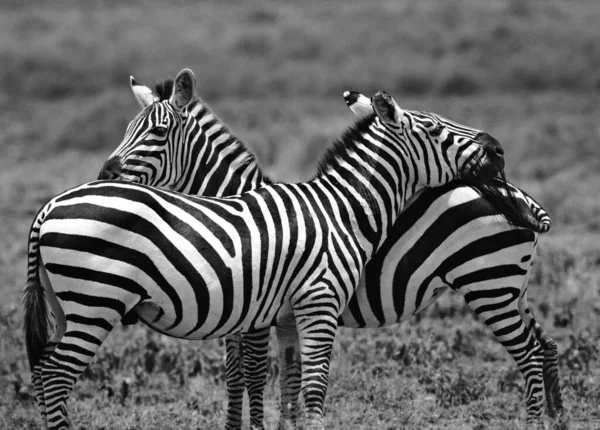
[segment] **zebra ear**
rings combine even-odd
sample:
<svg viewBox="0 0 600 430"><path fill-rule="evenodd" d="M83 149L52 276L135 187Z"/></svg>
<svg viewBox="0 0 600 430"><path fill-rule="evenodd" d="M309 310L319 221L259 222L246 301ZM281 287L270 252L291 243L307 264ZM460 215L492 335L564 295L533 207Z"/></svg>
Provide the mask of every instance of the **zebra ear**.
<svg viewBox="0 0 600 430"><path fill-rule="evenodd" d="M189 69L183 69L177 76L175 79L173 92L169 101L169 102L176 110L181 111L195 98L196 82L193 72Z"/></svg>
<svg viewBox="0 0 600 430"><path fill-rule="evenodd" d="M404 112L396 103L392 97L387 93L383 91L379 91L371 98L372 105L376 113L383 122L391 124L398 124L402 119Z"/></svg>
<svg viewBox="0 0 600 430"><path fill-rule="evenodd" d="M347 105L352 112L359 118L363 118L372 115L374 112L370 99L358 92L352 91L344 91L344 99Z"/></svg>
<svg viewBox="0 0 600 430"><path fill-rule="evenodd" d="M130 76L130 86L134 96L137 102L142 109L155 102L159 101L159 97L153 93L151 89L139 83L135 80L133 76Z"/></svg>

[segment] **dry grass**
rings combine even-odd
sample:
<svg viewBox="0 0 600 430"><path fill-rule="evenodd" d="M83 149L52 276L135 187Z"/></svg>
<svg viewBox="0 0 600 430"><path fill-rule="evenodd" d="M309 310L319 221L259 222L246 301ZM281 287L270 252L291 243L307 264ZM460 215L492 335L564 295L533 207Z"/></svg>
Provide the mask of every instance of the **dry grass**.
<svg viewBox="0 0 600 430"><path fill-rule="evenodd" d="M94 178L104 159L120 141L127 122L138 111L126 83L130 73L146 84L190 66L197 74L200 94L249 146L272 176L283 181L310 178L325 146L353 120L339 97L344 89L357 89L367 94L385 88L406 108L429 110L486 130L499 139L506 148L508 177L534 195L553 215L554 229L540 239L540 254L530 284L532 307L548 332L558 340L563 391L575 428L599 428L600 253L599 134L600 100L598 70L600 65L599 26L600 10L594 1L461 1L302 2L188 2L126 1L83 4L62 0L48 4L37 1L5 2L0 7L0 109L0 183L1 291L0 317L0 428L38 428L40 420L32 401L21 328L20 296L25 275L26 236L37 208L56 193ZM361 428L502 429L523 426L523 381L506 353L464 307L460 296L446 295L420 318L393 328L361 331L342 330L336 343L327 408L328 428ZM220 342L177 342L136 327L116 330L75 389L69 408L77 429L220 428L224 422L225 394ZM266 419L273 424L277 419L276 360L271 361Z"/></svg>

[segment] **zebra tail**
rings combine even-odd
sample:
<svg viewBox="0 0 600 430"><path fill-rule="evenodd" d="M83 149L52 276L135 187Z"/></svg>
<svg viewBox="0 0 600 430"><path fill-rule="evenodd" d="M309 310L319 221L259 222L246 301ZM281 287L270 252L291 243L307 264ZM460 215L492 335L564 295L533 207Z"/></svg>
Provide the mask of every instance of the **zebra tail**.
<svg viewBox="0 0 600 430"><path fill-rule="evenodd" d="M48 312L45 300L44 290L40 282L38 264L40 260L39 255L39 228L41 224L39 214L35 220L30 230L29 243L28 275L23 297L24 317L24 327L26 348L31 371L38 364L48 342Z"/></svg>
<svg viewBox="0 0 600 430"><path fill-rule="evenodd" d="M524 202L527 207L527 217L529 220L525 226L538 233L545 233L551 229L552 221L549 215L544 208L527 193L524 190L506 182L506 187L511 197L518 196L520 200Z"/></svg>
<svg viewBox="0 0 600 430"><path fill-rule="evenodd" d="M473 182L469 177L464 181L478 191L499 213L503 215L510 224L514 226L528 229L538 233L545 233L551 228L551 219L547 212L530 196L523 190L514 186L507 181L503 173L499 177L495 177L490 181L485 178L479 182Z"/></svg>
<svg viewBox="0 0 600 430"><path fill-rule="evenodd" d="M505 183L507 193L508 193L506 206L508 210L504 209L504 214L513 225L527 228L537 233L544 233L550 230L552 223L551 219L547 212L534 199L521 189L509 183Z"/></svg>
<svg viewBox="0 0 600 430"><path fill-rule="evenodd" d="M538 203L530 196L522 190L521 191L524 195L529 206L530 210L537 221L539 228L537 231L539 233L545 233L550 230L552 225L552 221L549 215L539 203Z"/></svg>

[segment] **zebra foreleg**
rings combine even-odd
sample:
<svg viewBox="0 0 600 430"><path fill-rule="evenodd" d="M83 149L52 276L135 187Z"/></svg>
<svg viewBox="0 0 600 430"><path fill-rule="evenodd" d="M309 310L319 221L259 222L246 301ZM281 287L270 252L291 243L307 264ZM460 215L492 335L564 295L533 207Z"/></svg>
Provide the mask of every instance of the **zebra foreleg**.
<svg viewBox="0 0 600 430"><path fill-rule="evenodd" d="M299 341L297 329L295 324L291 323L287 325L278 325L276 328L279 346L280 386L281 391L280 416L279 430L289 430L296 427L298 411L298 401L301 388L301 370Z"/></svg>
<svg viewBox="0 0 600 430"><path fill-rule="evenodd" d="M243 397L245 386L243 368L244 366L242 348L242 335L234 335L227 338L225 342L226 348L225 358L226 372L226 382L228 401L225 430L241 430L242 422Z"/></svg>
<svg viewBox="0 0 600 430"><path fill-rule="evenodd" d="M243 365L244 377L249 398L250 412L250 426L251 430L260 430L264 429L264 408L263 401L267 375L268 354L268 350L270 335L270 327L256 332L244 334L242 339Z"/></svg>
<svg viewBox="0 0 600 430"><path fill-rule="evenodd" d="M519 288L511 287L504 287L487 290L479 289L465 293L465 298L468 305L491 330L496 338L513 358L525 380L525 385L527 416L527 422L530 427L543 426L542 414L544 407L543 358L543 350L531 331L523 320L518 308Z"/></svg>

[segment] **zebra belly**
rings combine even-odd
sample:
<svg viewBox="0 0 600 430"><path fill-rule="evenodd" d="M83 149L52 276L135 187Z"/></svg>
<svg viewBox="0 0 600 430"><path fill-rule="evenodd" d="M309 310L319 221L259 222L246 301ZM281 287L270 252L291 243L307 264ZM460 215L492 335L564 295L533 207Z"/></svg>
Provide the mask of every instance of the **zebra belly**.
<svg viewBox="0 0 600 430"><path fill-rule="evenodd" d="M201 309L194 299L184 300L181 312L174 312L171 303L152 299L143 302L135 306L133 310L145 325L163 334L183 339L196 340L219 338L232 334L241 333L270 326L270 321L275 319L275 315L259 313L261 318L257 318L259 306L255 305L250 307L248 313L241 317L240 313L241 303L235 304L232 312L226 322L221 325L221 318L223 314L223 304L211 296L211 300L215 304L205 309Z"/></svg>
<svg viewBox="0 0 600 430"><path fill-rule="evenodd" d="M294 322L294 315L290 301L290 292L295 291L299 296L308 293L312 287L316 278L331 279L334 275L327 270L328 259L326 254L321 254L319 266L314 266L302 285L297 285L295 280L289 284L283 283L275 297L273 296L275 288L270 289L259 296L254 296L246 314L241 316L242 301L243 293L232 284L233 298L233 309L227 323L220 325L219 321L223 313L222 286L209 289L216 294L210 296L211 300L215 304L206 308L209 313L201 326L196 322L204 317L198 313L199 306L196 305L194 297L184 298L181 318L175 325L176 319L172 307L164 308L171 303L152 300L147 300L137 305L134 310L145 324L157 331L170 336L193 340L198 340L216 338L263 329L275 325L287 325ZM258 279L258 272L253 276ZM252 290L257 291L253 286Z"/></svg>
<svg viewBox="0 0 600 430"><path fill-rule="evenodd" d="M287 325L294 322L294 315L291 307L288 301L285 301L283 305L271 314L265 315L261 314L261 319L256 319L257 313L251 311L233 332L225 327L217 331L201 328L190 333L188 329L189 325L172 327L175 320L175 316L158 303L151 301L146 301L135 306L133 310L144 324L160 333L174 337L192 340L199 340L224 337L229 335L257 330L269 327L275 324L280 325ZM184 307L183 319L196 319L197 315L191 311L186 311ZM258 308L255 305L253 310Z"/></svg>
<svg viewBox="0 0 600 430"><path fill-rule="evenodd" d="M202 327L197 330L190 331L189 324L179 325L173 326L175 322L175 315L165 311L165 309L157 303L150 301L137 305L134 309L141 321L149 327L163 334L178 338L193 340L198 340L218 338L233 334L246 332L251 330L264 328L270 326L270 324L258 325L251 326L245 323L240 324L234 331L224 328L216 331L209 328ZM183 311L183 316L184 322L187 318L196 322L198 316L196 313ZM218 318L212 318L213 320L218 321ZM206 325L215 326L212 323Z"/></svg>
<svg viewBox="0 0 600 430"><path fill-rule="evenodd" d="M398 323L409 319L424 310L432 304L449 288L438 276L425 288L422 298L417 302L416 295L418 290L417 285L399 286L395 287L405 295L404 305L401 311L397 310L393 302L388 302L381 307L378 313L374 312L369 300L368 289L374 286L370 284L368 288L365 283L364 276L359 286L349 305L340 318L340 325L345 327L356 328L378 327ZM379 289L385 288L390 289L385 285L380 285Z"/></svg>

